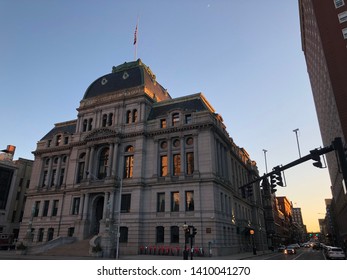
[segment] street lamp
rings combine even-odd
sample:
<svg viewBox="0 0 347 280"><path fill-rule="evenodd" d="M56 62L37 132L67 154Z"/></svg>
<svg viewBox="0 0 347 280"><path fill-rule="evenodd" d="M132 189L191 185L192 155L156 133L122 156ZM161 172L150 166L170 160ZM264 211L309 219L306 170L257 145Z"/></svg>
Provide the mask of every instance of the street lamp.
<svg viewBox="0 0 347 280"><path fill-rule="evenodd" d="M185 238L183 239L185 240L184 243L183 259L186 260L188 259L187 245L187 241L189 236L189 226L185 223L187 222L184 222L183 229Z"/></svg>
<svg viewBox="0 0 347 280"><path fill-rule="evenodd" d="M267 160L266 156L267 150L265 149L263 149L264 154L265 162L266 173L268 173L267 164Z"/></svg>
<svg viewBox="0 0 347 280"><path fill-rule="evenodd" d="M299 156L301 159L300 145L299 147L298 133L299 129L297 128L298 129L294 129L293 131L296 135L296 139L298 148Z"/></svg>

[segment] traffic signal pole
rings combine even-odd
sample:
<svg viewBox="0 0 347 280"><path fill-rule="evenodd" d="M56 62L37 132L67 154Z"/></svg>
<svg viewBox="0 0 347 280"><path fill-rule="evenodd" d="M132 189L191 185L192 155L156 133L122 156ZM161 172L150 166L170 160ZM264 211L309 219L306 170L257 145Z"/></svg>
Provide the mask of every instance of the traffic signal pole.
<svg viewBox="0 0 347 280"><path fill-rule="evenodd" d="M337 154L338 159L340 168L345 182L347 185L347 161L346 157L345 152L341 138L340 137L334 139L331 145L326 147L317 149L311 150L309 154L283 166L278 166L274 168L272 172L264 174L264 175L255 179L238 188L244 188L252 184L260 181L266 178L276 174L290 168L309 160L313 160L315 161L320 160L320 156L335 150ZM320 167L318 164L314 166Z"/></svg>

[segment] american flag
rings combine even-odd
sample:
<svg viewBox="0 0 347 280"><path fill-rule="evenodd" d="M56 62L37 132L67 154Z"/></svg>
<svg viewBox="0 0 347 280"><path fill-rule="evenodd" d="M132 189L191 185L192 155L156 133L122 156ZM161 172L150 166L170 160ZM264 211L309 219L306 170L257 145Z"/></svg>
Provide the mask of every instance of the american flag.
<svg viewBox="0 0 347 280"><path fill-rule="evenodd" d="M138 26L136 23L136 26L134 34L134 40L133 44L135 45L137 42L137 34Z"/></svg>

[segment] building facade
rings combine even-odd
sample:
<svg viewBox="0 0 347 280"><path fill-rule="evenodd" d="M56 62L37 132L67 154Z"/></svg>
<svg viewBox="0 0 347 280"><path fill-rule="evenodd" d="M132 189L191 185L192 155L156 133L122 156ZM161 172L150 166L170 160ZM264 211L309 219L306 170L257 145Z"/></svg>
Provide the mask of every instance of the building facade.
<svg viewBox="0 0 347 280"><path fill-rule="evenodd" d="M13 160L15 146L9 145L7 149L2 153L0 153L0 249L6 249L14 246L19 234L20 223L22 220L25 202L25 194L28 187L29 187L33 161L21 158L17 160Z"/></svg>
<svg viewBox="0 0 347 280"><path fill-rule="evenodd" d="M324 146L329 146L336 137L341 138L345 146L347 137L347 74L346 68L347 58L347 4L345 0L299 0L300 22L301 28L302 48L304 53L319 123L322 139ZM347 241L347 225L345 221L347 220L347 191L343 182L343 178L334 152L327 154L327 160L331 182L331 188L334 207L334 216L336 227L336 233L338 237L337 245L341 245Z"/></svg>
<svg viewBox="0 0 347 280"><path fill-rule="evenodd" d="M252 249L249 229L255 230L255 243L260 250L266 247L265 227L259 185L255 184L248 190L238 188L258 175L257 166L244 149L237 146L227 132L222 118L201 93L173 99L157 81L149 67L139 60L114 67L111 73L96 79L87 89L80 103L76 120L58 123L37 144L31 184L27 193L27 204L19 237L31 246L37 246L57 238L74 237L78 240L90 239L98 235L105 256L113 256L115 251L121 254L136 254L151 250L151 253L167 250L178 255L185 246L190 246L185 238L184 225L194 226L197 231L193 246L203 252L215 255L224 255Z"/></svg>

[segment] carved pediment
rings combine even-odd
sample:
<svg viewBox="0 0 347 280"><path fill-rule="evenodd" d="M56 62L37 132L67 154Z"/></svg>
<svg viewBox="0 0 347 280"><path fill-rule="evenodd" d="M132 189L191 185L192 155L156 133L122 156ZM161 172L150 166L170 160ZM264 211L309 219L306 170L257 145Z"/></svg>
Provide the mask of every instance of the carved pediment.
<svg viewBox="0 0 347 280"><path fill-rule="evenodd" d="M116 137L116 135L117 133L113 130L106 128L102 128L93 131L85 137L84 141L90 141L103 139L107 138Z"/></svg>

